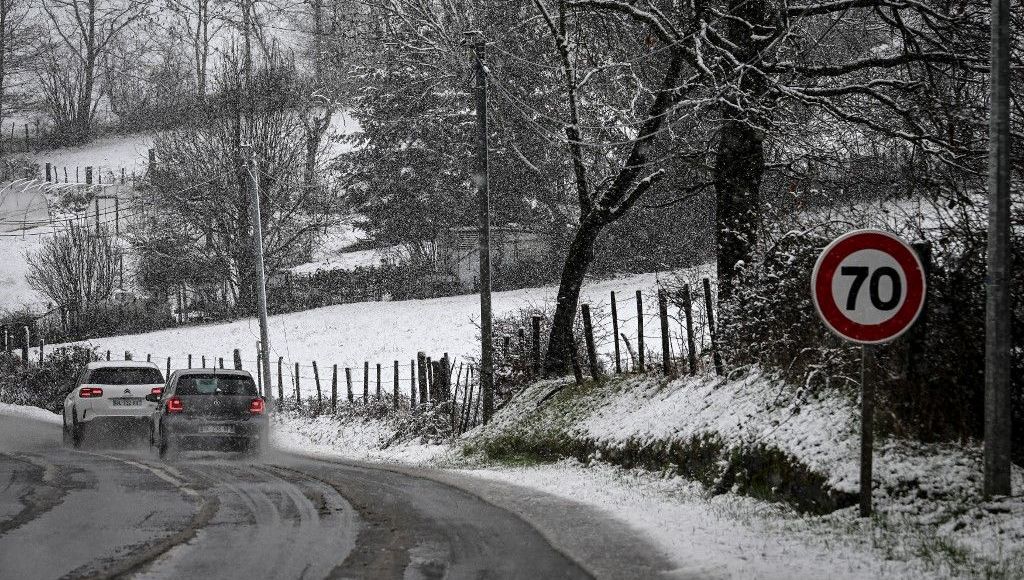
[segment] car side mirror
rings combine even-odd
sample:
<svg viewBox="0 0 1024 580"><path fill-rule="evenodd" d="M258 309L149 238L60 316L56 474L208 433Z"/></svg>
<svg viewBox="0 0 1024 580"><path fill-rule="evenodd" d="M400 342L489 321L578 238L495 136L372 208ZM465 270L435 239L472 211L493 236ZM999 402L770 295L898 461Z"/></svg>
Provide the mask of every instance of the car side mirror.
<svg viewBox="0 0 1024 580"><path fill-rule="evenodd" d="M148 394L144 397L146 401L150 402L157 403L160 401L160 395L154 394L150 393L152 394Z"/></svg>

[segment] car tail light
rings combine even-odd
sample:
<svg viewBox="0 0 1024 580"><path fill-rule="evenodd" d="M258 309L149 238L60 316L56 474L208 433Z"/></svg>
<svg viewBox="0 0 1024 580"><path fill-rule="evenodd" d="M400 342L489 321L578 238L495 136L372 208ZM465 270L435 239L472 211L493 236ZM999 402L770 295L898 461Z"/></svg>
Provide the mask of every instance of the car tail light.
<svg viewBox="0 0 1024 580"><path fill-rule="evenodd" d="M163 387L155 387L151 388L151 394L155 395L159 395L158 396L162 394Z"/></svg>
<svg viewBox="0 0 1024 580"><path fill-rule="evenodd" d="M94 398L103 396L103 392L102 388L94 387L82 387L79 392L79 398Z"/></svg>
<svg viewBox="0 0 1024 580"><path fill-rule="evenodd" d="M249 410L253 414L263 414L265 409L265 405L263 399L256 398L251 401Z"/></svg>
<svg viewBox="0 0 1024 580"><path fill-rule="evenodd" d="M181 399L177 397L171 397L167 402L166 408L168 413L179 413L184 411L183 403Z"/></svg>

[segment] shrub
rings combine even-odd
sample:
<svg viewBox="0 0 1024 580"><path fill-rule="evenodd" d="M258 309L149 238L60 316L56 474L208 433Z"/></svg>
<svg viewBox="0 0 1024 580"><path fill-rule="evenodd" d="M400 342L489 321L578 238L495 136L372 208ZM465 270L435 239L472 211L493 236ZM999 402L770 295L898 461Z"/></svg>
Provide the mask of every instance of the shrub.
<svg viewBox="0 0 1024 580"><path fill-rule="evenodd" d="M984 225L974 212L955 212L933 207L924 219L933 223L914 231L905 226L914 219L888 224L888 228L904 235L905 239L930 241L932 250L926 313L909 332L891 343L875 347L876 368L870 370L876 384L878 424L882 430L927 441L983 437L986 239ZM719 337L728 366L754 364L779 373L804 396L817 389L840 389L854 397L859 392L860 350L832 335L818 318L810 299L810 274L817 256L830 241L853 226L853 222L821 219L815 227L804 227L786 232L759 252L756 262L745 266L739 274L733 295L720 304ZM1012 349L1015 461L1024 462L1024 349ZM1019 337L1024 324L1024 271L1016 269L1012 279L1014 333ZM1024 229L1016 229L1013 243L1016 263L1024 263ZM1024 216L1018 206L1015 216L1017 223L1024 223Z"/></svg>

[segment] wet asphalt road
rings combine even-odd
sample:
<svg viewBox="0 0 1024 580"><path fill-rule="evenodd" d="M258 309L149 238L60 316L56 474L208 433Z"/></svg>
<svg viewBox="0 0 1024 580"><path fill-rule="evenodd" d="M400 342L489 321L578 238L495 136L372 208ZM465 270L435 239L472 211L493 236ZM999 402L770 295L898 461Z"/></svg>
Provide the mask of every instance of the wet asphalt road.
<svg viewBox="0 0 1024 580"><path fill-rule="evenodd" d="M24 418L0 416L0 577L7 579L127 577L140 578L242 578L585 578L590 576L522 519L453 486L397 472L273 453L256 462L228 453L187 452L173 461L161 461L144 444L126 450L91 446L76 450L61 445L60 426Z"/></svg>

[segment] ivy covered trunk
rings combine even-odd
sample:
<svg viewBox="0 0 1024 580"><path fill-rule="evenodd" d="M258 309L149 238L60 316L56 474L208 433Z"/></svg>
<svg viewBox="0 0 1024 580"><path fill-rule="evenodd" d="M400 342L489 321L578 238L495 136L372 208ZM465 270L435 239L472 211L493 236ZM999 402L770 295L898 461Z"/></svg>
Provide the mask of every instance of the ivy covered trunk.
<svg viewBox="0 0 1024 580"><path fill-rule="evenodd" d="M722 122L714 172L717 208L716 218L717 266L719 300L727 299L732 293L736 266L740 263L749 263L756 240L759 211L759 190L765 169L764 148L764 130L769 120L762 113L767 84L761 73L748 70L739 80L737 90L721 103ZM767 48L766 44L777 18L777 10L770 0L730 0L729 12L732 16L725 35L738 49L733 52L740 62L753 62Z"/></svg>
<svg viewBox="0 0 1024 580"><path fill-rule="evenodd" d="M586 274L594 258L594 244L605 223L595 219L588 219L583 221L577 230L570 246L563 266L555 311L544 364L544 374L549 376L568 373L571 358L566 354L574 345L573 331L580 291Z"/></svg>

